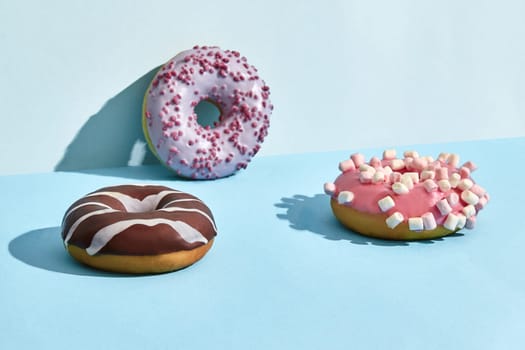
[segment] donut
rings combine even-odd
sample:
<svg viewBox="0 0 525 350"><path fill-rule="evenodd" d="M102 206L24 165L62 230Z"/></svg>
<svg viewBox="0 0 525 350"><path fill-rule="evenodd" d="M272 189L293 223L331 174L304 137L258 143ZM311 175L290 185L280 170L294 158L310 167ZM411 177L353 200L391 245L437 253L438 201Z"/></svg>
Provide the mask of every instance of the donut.
<svg viewBox="0 0 525 350"><path fill-rule="evenodd" d="M142 121L145 137L150 148L160 161L176 172L179 176L194 179L213 179L228 176L241 169L246 168L251 159L259 150L268 132L269 120L273 107L269 99L270 89L259 76L257 69L248 63L246 58L236 51L222 50L218 47L196 46L178 54L161 67L152 81L144 96ZM215 105L220 111L219 119L211 125L201 126L194 108L202 101L207 101Z"/></svg>
<svg viewBox="0 0 525 350"><path fill-rule="evenodd" d="M324 192L330 197L331 208L335 216L344 226L357 233L377 238L395 240L410 240L431 239L449 235L463 228L472 229L476 222L477 214L489 202L489 194L471 178L471 174L476 168L475 164L469 161L460 166L458 154L442 153L435 159L430 156L421 156L415 151L405 151L402 158L396 157L396 150L390 149L384 151L381 159L374 156L367 163L363 154L357 153L353 154L347 159L339 163L340 174L334 182L324 183Z"/></svg>
<svg viewBox="0 0 525 350"><path fill-rule="evenodd" d="M211 247L217 232L213 216L209 208L199 199L193 195L162 186L154 185L120 185L102 188L90 193L76 201L70 206L63 217L61 234L66 249L73 258L85 264L95 268L114 272L139 274L167 272L187 267L203 257Z"/></svg>

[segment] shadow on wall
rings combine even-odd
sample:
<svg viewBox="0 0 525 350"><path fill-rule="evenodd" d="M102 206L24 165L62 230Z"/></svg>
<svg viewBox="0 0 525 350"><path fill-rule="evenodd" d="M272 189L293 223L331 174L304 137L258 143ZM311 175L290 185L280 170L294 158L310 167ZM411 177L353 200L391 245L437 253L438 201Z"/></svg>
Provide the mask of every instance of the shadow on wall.
<svg viewBox="0 0 525 350"><path fill-rule="evenodd" d="M142 103L144 95L152 79L160 67L156 67L144 75L107 102L100 111L89 118L68 146L64 155L55 167L55 171L73 171L85 169L104 168L157 163L156 159L147 146L143 133L141 120L142 116Z"/></svg>

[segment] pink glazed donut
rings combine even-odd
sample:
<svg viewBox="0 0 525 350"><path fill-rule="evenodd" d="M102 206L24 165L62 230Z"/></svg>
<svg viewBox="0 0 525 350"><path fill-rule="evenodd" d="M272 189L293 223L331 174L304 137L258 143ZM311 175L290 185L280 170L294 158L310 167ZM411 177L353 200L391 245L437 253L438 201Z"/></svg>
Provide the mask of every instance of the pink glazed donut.
<svg viewBox="0 0 525 350"><path fill-rule="evenodd" d="M166 63L155 76L145 95L143 106L143 127L146 139L153 153L164 163L175 171L179 176L196 179L212 179L228 176L242 168L246 168L251 159L259 150L269 127L269 120L273 107L269 99L270 89L259 76L256 68L248 63L246 58L240 55L238 51L222 50L218 47L196 46L191 49L180 53ZM212 126L203 126L198 123L195 107L203 99L212 103L220 110L219 120Z"/></svg>

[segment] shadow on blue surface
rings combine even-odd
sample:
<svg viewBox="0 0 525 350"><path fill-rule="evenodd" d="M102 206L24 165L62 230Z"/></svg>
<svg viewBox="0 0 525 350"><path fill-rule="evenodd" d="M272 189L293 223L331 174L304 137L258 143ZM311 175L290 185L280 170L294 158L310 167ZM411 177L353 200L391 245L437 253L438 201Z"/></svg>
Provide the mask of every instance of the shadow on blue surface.
<svg viewBox="0 0 525 350"><path fill-rule="evenodd" d="M112 98L108 100L98 112L91 116L78 132L67 148L62 158L55 166L55 171L74 171L83 169L127 166L137 141L144 146L146 142L142 130L142 103L145 92L159 67L156 67L145 74ZM156 159L146 146L144 150L142 163L155 163Z"/></svg>
<svg viewBox="0 0 525 350"><path fill-rule="evenodd" d="M339 223L332 213L329 203L328 197L324 194L317 194L312 197L298 194L290 198L281 198L281 202L275 204L276 207L286 209L286 213L278 213L277 218L284 220L288 220L291 228L301 231L308 231L312 233L318 234L329 240L341 240L360 245L395 246L407 246L414 243L423 244L431 244L437 241L442 241L443 238L430 240L412 241L392 241L377 239L361 235L349 230ZM464 236L460 232L447 237Z"/></svg>
<svg viewBox="0 0 525 350"><path fill-rule="evenodd" d="M9 244L8 249L11 255L22 262L35 267L51 271L68 274L101 277L134 277L134 275L126 275L107 272L96 270L81 264L76 261L65 251L60 234L60 227L50 227L30 231L19 236L12 240Z"/></svg>

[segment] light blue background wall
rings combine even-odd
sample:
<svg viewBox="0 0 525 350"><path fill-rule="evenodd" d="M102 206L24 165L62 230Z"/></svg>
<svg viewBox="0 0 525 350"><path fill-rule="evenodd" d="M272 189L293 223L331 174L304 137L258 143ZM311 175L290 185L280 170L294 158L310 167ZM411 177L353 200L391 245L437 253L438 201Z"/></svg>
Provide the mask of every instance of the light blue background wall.
<svg viewBox="0 0 525 350"><path fill-rule="evenodd" d="M180 51L197 44L213 44L240 51L259 71L271 88L275 108L269 135L260 152L265 155L475 139L525 136L525 1L409 1L332 1L304 2L227 0L215 1L0 1L0 91L2 134L0 162L0 174L65 170L142 163L145 154L140 127L140 106L142 96L154 69Z"/></svg>

